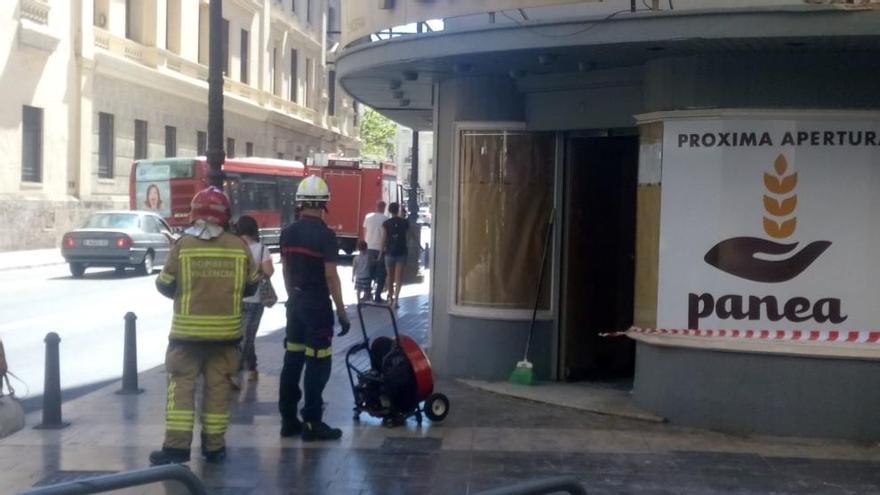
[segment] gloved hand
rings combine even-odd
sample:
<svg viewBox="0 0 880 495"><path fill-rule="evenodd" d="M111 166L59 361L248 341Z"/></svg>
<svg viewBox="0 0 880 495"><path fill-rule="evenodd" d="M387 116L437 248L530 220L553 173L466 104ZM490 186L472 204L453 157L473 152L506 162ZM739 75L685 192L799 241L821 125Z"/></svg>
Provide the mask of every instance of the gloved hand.
<svg viewBox="0 0 880 495"><path fill-rule="evenodd" d="M337 316L341 329L337 336L338 337L344 336L349 332L351 327L351 323L346 312L344 308L337 310Z"/></svg>

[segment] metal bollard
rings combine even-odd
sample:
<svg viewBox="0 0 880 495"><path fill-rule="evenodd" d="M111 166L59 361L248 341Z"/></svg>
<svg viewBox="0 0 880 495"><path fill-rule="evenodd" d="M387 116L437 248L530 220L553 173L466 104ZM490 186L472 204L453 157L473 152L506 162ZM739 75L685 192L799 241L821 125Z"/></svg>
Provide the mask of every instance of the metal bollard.
<svg viewBox="0 0 880 495"><path fill-rule="evenodd" d="M42 423L34 428L38 429L61 429L67 427L70 423L62 422L61 401L59 345L61 339L57 333L51 332L46 335L44 340L46 344L45 359L45 372L42 415Z"/></svg>
<svg viewBox="0 0 880 495"><path fill-rule="evenodd" d="M124 315L125 325L124 350L123 363L122 388L115 393L120 395L134 395L142 393L145 390L138 388L137 351L136 326L137 317L134 312L129 312Z"/></svg>

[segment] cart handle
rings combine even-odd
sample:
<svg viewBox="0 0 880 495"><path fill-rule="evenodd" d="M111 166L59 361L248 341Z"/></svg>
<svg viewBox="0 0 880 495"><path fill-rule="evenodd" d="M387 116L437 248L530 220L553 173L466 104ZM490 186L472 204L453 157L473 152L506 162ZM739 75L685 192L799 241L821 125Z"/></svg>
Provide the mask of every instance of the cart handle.
<svg viewBox="0 0 880 495"><path fill-rule="evenodd" d="M383 309L387 310L390 316L394 333L395 339L398 343L400 341L398 328L396 318L393 309L390 305L364 301L360 301L357 305L358 316L364 339L366 343L368 340L363 315L363 307L369 307Z"/></svg>

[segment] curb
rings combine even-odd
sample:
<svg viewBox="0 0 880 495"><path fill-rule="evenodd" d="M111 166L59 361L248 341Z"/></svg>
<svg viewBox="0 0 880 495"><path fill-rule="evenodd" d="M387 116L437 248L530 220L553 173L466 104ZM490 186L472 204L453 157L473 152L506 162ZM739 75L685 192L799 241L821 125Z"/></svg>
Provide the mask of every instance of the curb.
<svg viewBox="0 0 880 495"><path fill-rule="evenodd" d="M68 263L65 261L55 261L51 262L31 263L23 265L7 266L0 266L0 272L18 270L23 270L50 266L63 265Z"/></svg>

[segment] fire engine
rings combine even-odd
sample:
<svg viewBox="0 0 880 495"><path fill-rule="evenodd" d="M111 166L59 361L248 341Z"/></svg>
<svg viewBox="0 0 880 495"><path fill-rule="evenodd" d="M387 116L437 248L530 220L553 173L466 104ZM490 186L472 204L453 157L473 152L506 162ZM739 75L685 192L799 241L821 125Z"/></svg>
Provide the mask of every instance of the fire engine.
<svg viewBox="0 0 880 495"><path fill-rule="evenodd" d="M383 200L388 204L392 202L400 202L403 196L401 187L398 183L396 167L393 163L373 161L355 158L329 157L324 160L316 160L316 164L309 167L309 173L322 177L327 183L331 192L331 198L325 218L325 223L336 233L340 248L350 255L356 248L358 239L363 239L363 220L368 213L374 210L378 201Z"/></svg>

